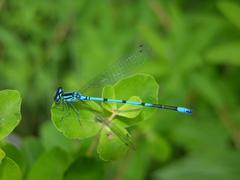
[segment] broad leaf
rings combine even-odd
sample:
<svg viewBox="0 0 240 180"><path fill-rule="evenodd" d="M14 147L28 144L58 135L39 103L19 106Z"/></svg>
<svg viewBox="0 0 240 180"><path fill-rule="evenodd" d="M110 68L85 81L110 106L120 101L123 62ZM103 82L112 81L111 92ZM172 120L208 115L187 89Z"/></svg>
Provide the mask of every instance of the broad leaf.
<svg viewBox="0 0 240 180"><path fill-rule="evenodd" d="M59 105L53 104L51 111L52 116L52 120L56 128L61 132L67 137L77 139L75 138L81 139L90 137L94 136L98 132L100 128L100 124L96 122L95 117L95 115L91 112L83 108L79 108L74 104L75 105L78 112L76 113L74 109L70 107L64 107L64 108Z"/></svg>
<svg viewBox="0 0 240 180"><path fill-rule="evenodd" d="M12 132L15 127L17 126L20 121L21 117L20 111L21 99L20 94L18 91L14 90L2 90L4 91L0 91L0 140L7 136L8 134Z"/></svg>

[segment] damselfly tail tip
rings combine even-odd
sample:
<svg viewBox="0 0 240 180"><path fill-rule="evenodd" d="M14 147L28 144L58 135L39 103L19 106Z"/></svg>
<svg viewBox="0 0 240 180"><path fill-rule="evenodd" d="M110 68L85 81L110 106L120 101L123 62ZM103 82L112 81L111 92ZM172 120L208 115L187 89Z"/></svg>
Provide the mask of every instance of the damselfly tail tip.
<svg viewBox="0 0 240 180"><path fill-rule="evenodd" d="M192 114L192 110L184 107L177 107L177 111L183 113Z"/></svg>

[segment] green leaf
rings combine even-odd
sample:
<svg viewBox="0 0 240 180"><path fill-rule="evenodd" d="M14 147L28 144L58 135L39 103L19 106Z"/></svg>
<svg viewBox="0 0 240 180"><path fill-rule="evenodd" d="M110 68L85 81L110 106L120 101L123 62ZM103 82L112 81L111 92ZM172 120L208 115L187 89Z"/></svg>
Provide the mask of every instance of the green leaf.
<svg viewBox="0 0 240 180"><path fill-rule="evenodd" d="M64 109L59 105L53 104L51 111L52 121L57 129L64 134L64 136L68 137L69 138L76 138L81 139L91 137L95 135L96 135L100 128L101 127L99 123L96 123L95 119L95 115L92 112L82 108L77 105L80 103L75 103L74 105L78 111L79 115L70 107L63 107L66 109Z"/></svg>
<svg viewBox="0 0 240 180"><path fill-rule="evenodd" d="M130 118L134 118L136 117L141 113L142 107L137 107L133 105L129 104L125 104L121 106L118 110L119 111L118 115L123 117ZM140 98L136 96L133 96L129 98L128 101L142 102L141 101L141 99Z"/></svg>
<svg viewBox="0 0 240 180"><path fill-rule="evenodd" d="M158 91L159 87L157 83L154 78L150 75L142 73L131 76L130 76L117 82L114 86L116 97L118 99L122 99L124 100L129 98L133 96L136 96L140 98L143 102L150 103L157 103L158 99ZM152 108L145 108L145 109L142 114L142 118L146 119L152 114L153 110ZM135 106L137 109L142 106ZM128 122L131 124L131 121Z"/></svg>
<svg viewBox="0 0 240 180"><path fill-rule="evenodd" d="M28 175L28 180L50 180L54 179L57 180L62 180L64 175L65 170L66 170L69 165L69 159L65 151L62 150L58 148L54 148L42 154L38 160L34 163Z"/></svg>
<svg viewBox="0 0 240 180"><path fill-rule="evenodd" d="M3 180L21 180L22 178L22 174L20 169L18 165L11 159L7 157L5 157L2 161L0 165L0 179Z"/></svg>
<svg viewBox="0 0 240 180"><path fill-rule="evenodd" d="M109 85L107 86L106 86L103 88L102 95L103 98L107 98L116 99L114 87L113 89L113 86ZM102 102L102 106L107 110L110 112L112 112L112 111L117 109L117 103L113 102Z"/></svg>
<svg viewBox="0 0 240 180"><path fill-rule="evenodd" d="M52 149L54 147L58 147L70 153L76 151L79 143L79 141L75 140L71 140L66 138L63 134L56 130L56 129L52 123L51 122L47 122L42 125L40 133L41 141L45 149L48 150Z"/></svg>
<svg viewBox="0 0 240 180"><path fill-rule="evenodd" d="M119 158L126 154L128 148L126 145L127 143L131 143L127 145L131 145L132 144L130 140L128 139L130 138L128 132L123 128L112 122L110 126L111 126L111 130L108 126L103 127L103 128L101 132L99 142L97 149L97 151L101 159L105 160L105 161L118 159Z"/></svg>
<svg viewBox="0 0 240 180"><path fill-rule="evenodd" d="M240 16L239 11L240 13L240 8L239 4L238 4L234 2L228 2L224 1L226 2L220 2L217 4L219 9L220 9L220 10L229 20L239 28L240 28Z"/></svg>
<svg viewBox="0 0 240 180"><path fill-rule="evenodd" d="M209 50L206 54L206 56L208 60L208 62L215 64L224 64L235 65L239 66L240 64L240 53L239 51L240 47L240 43L238 42L233 42L229 43L217 46Z"/></svg>
<svg viewBox="0 0 240 180"><path fill-rule="evenodd" d="M113 103L109 102L102 102L102 106L108 111L111 112L115 112L117 111L119 116L125 117L128 118L134 118L140 114L142 107L137 107L133 105L127 104L115 103L114 101ZM102 97L104 98L107 98L116 99L115 92L113 86L107 86L103 88L103 93ZM141 100L140 98L136 96L133 96L129 98L128 101L132 101L141 102Z"/></svg>
<svg viewBox="0 0 240 180"><path fill-rule="evenodd" d="M0 147L0 165L2 160L5 156L5 153Z"/></svg>
<svg viewBox="0 0 240 180"><path fill-rule="evenodd" d="M95 158L82 157L77 159L69 166L69 167L64 176L64 180L75 180L79 179L88 180L103 179L104 174L103 163Z"/></svg>
<svg viewBox="0 0 240 180"><path fill-rule="evenodd" d="M21 99L20 94L18 91L14 90L2 90L4 91L0 91L0 140L7 136L18 124L20 122L21 116L20 111Z"/></svg>
<svg viewBox="0 0 240 180"><path fill-rule="evenodd" d="M23 154L18 148L11 144L7 143L1 148L5 151L7 157L11 158L14 162L16 162L23 172L23 170L24 170L26 166L24 156L23 158Z"/></svg>

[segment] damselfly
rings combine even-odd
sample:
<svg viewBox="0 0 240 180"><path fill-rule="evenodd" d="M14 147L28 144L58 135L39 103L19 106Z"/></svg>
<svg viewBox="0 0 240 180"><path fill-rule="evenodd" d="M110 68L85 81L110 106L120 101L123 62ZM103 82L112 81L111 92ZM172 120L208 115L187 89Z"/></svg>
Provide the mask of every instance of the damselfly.
<svg viewBox="0 0 240 180"><path fill-rule="evenodd" d="M191 114L192 112L192 110L188 108L184 107L167 105L161 104L155 104L147 102L148 103L142 102L138 102L125 100L115 99L104 98L98 97L88 96L84 95L79 92L64 92L64 89L61 87L59 87L56 92L54 99L55 102L57 103L61 102L64 103L68 102L85 101L97 101L106 102L123 103L147 107L164 109L171 110L183 113Z"/></svg>
<svg viewBox="0 0 240 180"><path fill-rule="evenodd" d="M140 102L127 100L117 99L112 99L103 97L86 96L84 92L89 88L94 88L100 85L110 84L123 77L129 74L132 68L134 68L141 64L145 62L146 58L146 54L147 52L144 46L140 45L138 49L132 55L125 59L118 61L94 79L89 83L82 88L82 91L65 92L63 88L59 87L56 91L54 99L56 105L62 104L63 111L66 107L68 112L69 106L74 110L78 117L80 116L78 111L73 102L98 101L108 103L123 103L138 106L152 108L157 108L175 111L188 114L192 113L191 109L185 107L165 105L163 104L156 104L149 102ZM121 130L116 126L109 122L105 121L104 122L104 118L98 118L101 116L96 115L99 120L105 125L109 127L115 135L116 135L127 145L132 144L129 134L122 134ZM80 124L81 126L80 117L79 119ZM62 117L63 118L66 116Z"/></svg>

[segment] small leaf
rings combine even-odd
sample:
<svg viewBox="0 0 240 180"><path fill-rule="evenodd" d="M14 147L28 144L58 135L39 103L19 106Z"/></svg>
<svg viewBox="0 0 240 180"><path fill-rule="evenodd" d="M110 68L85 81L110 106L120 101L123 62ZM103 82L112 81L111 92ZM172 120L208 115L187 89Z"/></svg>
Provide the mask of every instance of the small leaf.
<svg viewBox="0 0 240 180"><path fill-rule="evenodd" d="M20 111L21 99L20 94L18 91L14 90L2 90L4 91L0 91L0 140L7 136L18 124L20 122L21 116Z"/></svg>
<svg viewBox="0 0 240 180"><path fill-rule="evenodd" d="M125 104L121 106L118 110L119 113L117 114L120 116L128 118L134 118L138 116L141 112L142 108L141 106L139 107L134 106L134 105L129 104ZM129 101L141 102L141 99L140 98L136 96L132 96L131 98L130 96L130 99L127 100Z"/></svg>
<svg viewBox="0 0 240 180"><path fill-rule="evenodd" d="M18 165L11 159L7 157L5 157L2 161L0 165L0 179L3 180L21 180L22 178L22 174L20 169Z"/></svg>
<svg viewBox="0 0 240 180"><path fill-rule="evenodd" d="M218 5L218 7L225 16L234 24L239 28L240 28L240 13L239 15L240 9L240 5L236 3L232 2L219 2Z"/></svg>
<svg viewBox="0 0 240 180"><path fill-rule="evenodd" d="M133 96L138 96L143 102L150 103L157 103L158 99L158 89L159 87L157 83L154 78L150 75L142 73L138 74L136 74L132 76L130 76L117 82L114 86L116 97L118 99L124 99L122 100L129 98ZM142 114L142 116L145 120L147 118L153 113L152 108L145 108L145 109ZM136 106L137 109L140 106Z"/></svg>
<svg viewBox="0 0 240 180"><path fill-rule="evenodd" d="M34 163L28 175L28 180L49 180L53 179L58 180L62 180L64 175L64 173L67 168L69 164L69 158L66 153L66 152L58 148L53 148L53 149L42 154L38 160Z"/></svg>
<svg viewBox="0 0 240 180"><path fill-rule="evenodd" d="M99 143L97 149L97 151L101 159L108 161L109 160L114 160L119 158L126 154L128 148L125 143L120 139L129 138L124 136L128 135L128 133L125 129L118 125L117 132L116 134L116 126L112 125L113 128L115 128L115 134L109 127L105 126L102 130L100 136ZM123 138L119 138L120 135ZM124 141L126 141L125 139ZM117 134L119 135L116 135Z"/></svg>
<svg viewBox="0 0 240 180"><path fill-rule="evenodd" d="M113 99L117 98L115 96L115 91L113 87L114 86L107 85L109 86L107 86L103 88L102 97L105 98L109 98ZM113 111L111 110L116 110L117 108L117 103L111 102L102 102L102 106L107 110L111 112Z"/></svg>
<svg viewBox="0 0 240 180"><path fill-rule="evenodd" d="M95 116L92 112L82 108L82 109L78 108L76 105L76 109L78 109L79 117L78 115L72 108L68 107L63 107L66 109L64 109L59 105L53 104L51 110L52 121L57 129L65 135L63 136L65 136L69 138L76 138L81 139L91 137L95 135L96 135L100 128L100 124L95 121Z"/></svg>

